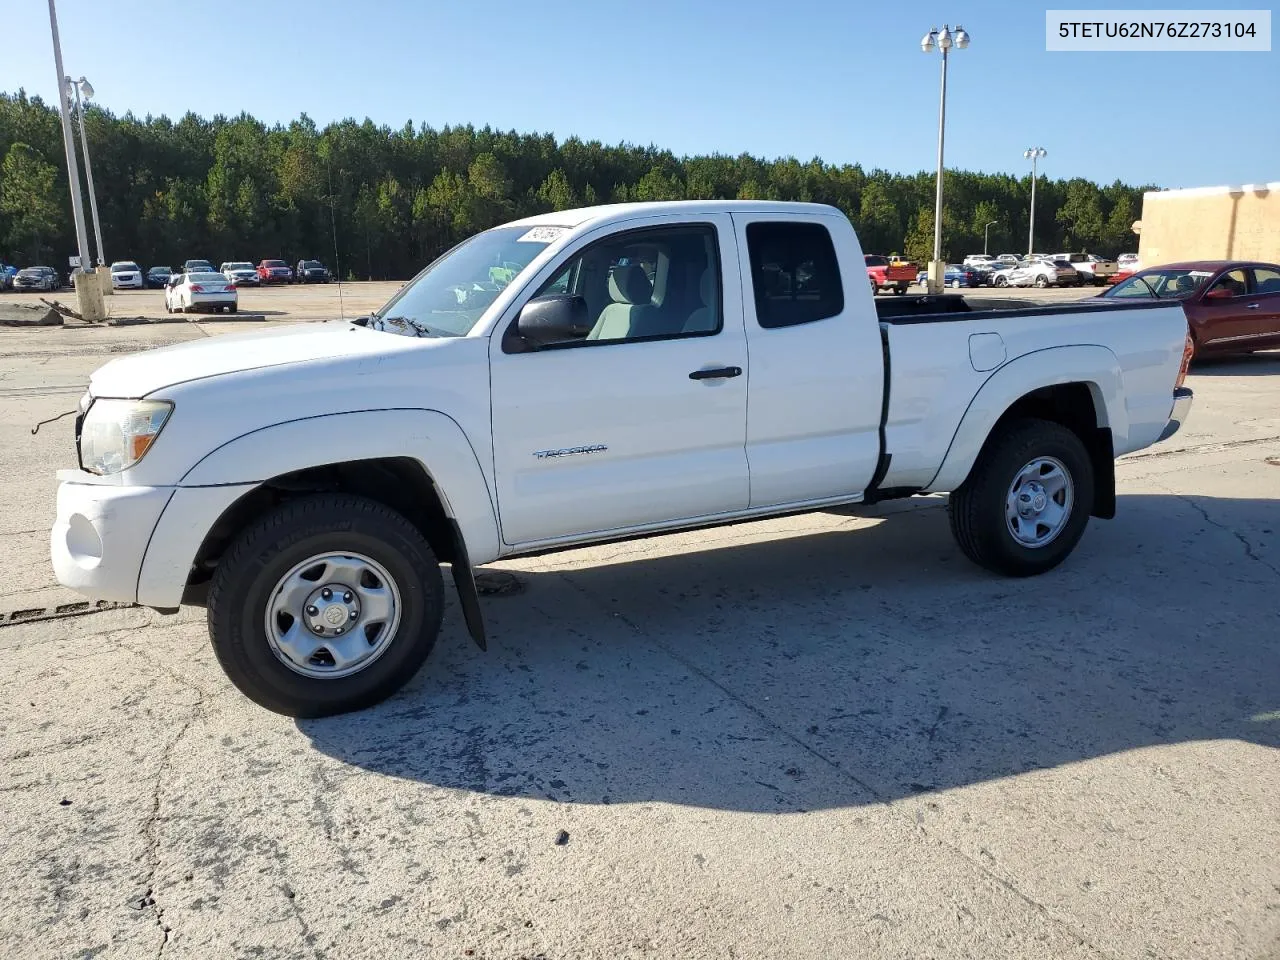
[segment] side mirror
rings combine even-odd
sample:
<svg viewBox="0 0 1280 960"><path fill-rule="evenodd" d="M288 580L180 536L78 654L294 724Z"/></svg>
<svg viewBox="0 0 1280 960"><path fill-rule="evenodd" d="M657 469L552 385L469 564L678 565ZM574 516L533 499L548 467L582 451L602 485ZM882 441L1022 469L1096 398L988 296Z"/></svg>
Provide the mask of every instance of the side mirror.
<svg viewBox="0 0 1280 960"><path fill-rule="evenodd" d="M1234 295L1230 289L1224 286L1217 286L1205 293L1203 299L1205 300L1220 301L1233 299Z"/></svg>
<svg viewBox="0 0 1280 960"><path fill-rule="evenodd" d="M579 295L555 294L538 297L528 302L522 309L517 319L516 332L527 343L538 346L583 339L590 333L592 326L588 318L586 301Z"/></svg>

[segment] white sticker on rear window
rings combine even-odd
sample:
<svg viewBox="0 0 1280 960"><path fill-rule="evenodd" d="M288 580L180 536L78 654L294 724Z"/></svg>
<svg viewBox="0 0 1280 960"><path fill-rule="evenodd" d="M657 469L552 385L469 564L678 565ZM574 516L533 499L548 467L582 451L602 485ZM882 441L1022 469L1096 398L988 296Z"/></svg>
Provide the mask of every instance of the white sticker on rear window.
<svg viewBox="0 0 1280 960"><path fill-rule="evenodd" d="M566 226L539 226L531 229L524 234L517 238L517 242L553 243L570 229Z"/></svg>
<svg viewBox="0 0 1280 960"><path fill-rule="evenodd" d="M1192 270L1189 275L1193 277L1206 278L1212 276L1212 271L1204 271Z"/></svg>

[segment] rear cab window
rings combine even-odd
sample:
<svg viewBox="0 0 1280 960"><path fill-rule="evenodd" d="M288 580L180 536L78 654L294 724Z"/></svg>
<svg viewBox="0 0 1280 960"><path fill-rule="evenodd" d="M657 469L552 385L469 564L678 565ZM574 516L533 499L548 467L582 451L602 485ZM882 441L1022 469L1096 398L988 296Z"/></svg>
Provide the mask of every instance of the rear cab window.
<svg viewBox="0 0 1280 960"><path fill-rule="evenodd" d="M779 328L814 322L839 315L844 309L842 282L834 245L828 229L822 224L810 222L760 221L746 225L746 233L757 319L762 328Z"/></svg>

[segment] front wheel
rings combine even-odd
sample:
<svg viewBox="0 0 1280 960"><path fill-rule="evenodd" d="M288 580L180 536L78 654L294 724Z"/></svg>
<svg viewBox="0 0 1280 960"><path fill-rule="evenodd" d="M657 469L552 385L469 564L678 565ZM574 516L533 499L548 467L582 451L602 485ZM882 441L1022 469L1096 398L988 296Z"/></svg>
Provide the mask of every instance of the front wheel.
<svg viewBox="0 0 1280 960"><path fill-rule="evenodd" d="M993 282L995 287L1007 287L1009 284L1008 278L1004 276L997 276Z"/></svg>
<svg viewBox="0 0 1280 960"><path fill-rule="evenodd" d="M252 700L274 712L296 717L319 717L361 709L384 700L412 678L429 655L439 633L443 606L443 585L437 559L423 535L404 517L377 501L347 494L322 494L289 501L242 532L217 565L209 593L208 624L214 653L231 682Z"/></svg>
<svg viewBox="0 0 1280 960"><path fill-rule="evenodd" d="M964 554L975 563L997 573L1018 577L1032 576L1048 571L1063 561L1079 542L1093 508L1094 474L1089 454L1079 436L1060 424L1037 419L1015 421L988 439L969 477L950 497L948 509L952 533Z"/></svg>

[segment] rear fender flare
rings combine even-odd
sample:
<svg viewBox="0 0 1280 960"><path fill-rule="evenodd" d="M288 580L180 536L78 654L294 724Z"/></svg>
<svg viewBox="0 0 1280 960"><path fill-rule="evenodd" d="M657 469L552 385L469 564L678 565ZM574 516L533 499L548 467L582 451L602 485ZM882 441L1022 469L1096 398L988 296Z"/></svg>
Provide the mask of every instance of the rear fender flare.
<svg viewBox="0 0 1280 960"><path fill-rule="evenodd" d="M959 487L969 475L985 442L998 421L1019 399L1040 388L1069 383L1083 383L1088 386L1094 402L1097 427L1111 430L1118 448L1130 431L1119 359L1107 348L1096 345L1074 345L1049 348L1024 355L997 369L975 394L959 424L938 472L925 489L931 491L951 491Z"/></svg>

